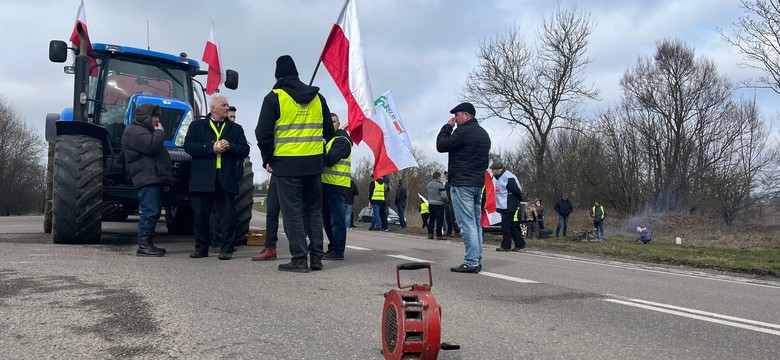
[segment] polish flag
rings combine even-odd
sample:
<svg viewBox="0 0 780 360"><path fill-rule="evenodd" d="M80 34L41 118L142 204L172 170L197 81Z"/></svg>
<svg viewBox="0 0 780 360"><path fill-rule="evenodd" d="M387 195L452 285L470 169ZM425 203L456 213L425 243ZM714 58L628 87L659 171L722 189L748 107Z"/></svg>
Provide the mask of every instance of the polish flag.
<svg viewBox="0 0 780 360"><path fill-rule="evenodd" d="M348 108L348 123L345 129L350 132L351 139L358 145L363 139L365 131L362 126L367 120L375 115L374 99L371 88L359 30L356 8L354 0L346 0L337 21L332 28L324 47L320 59L328 71L347 102Z"/></svg>
<svg viewBox="0 0 780 360"><path fill-rule="evenodd" d="M206 63L209 65L207 78L206 95L212 95L226 79L225 72L222 66L222 59L216 36L212 25L210 32L209 38L206 45L202 59Z"/></svg>
<svg viewBox="0 0 780 360"><path fill-rule="evenodd" d="M87 53L92 51L91 41L90 41L86 22L85 9L83 0L81 0L80 6L78 10L77 17L72 33L69 39L74 47L80 48L81 44L80 37L78 31L78 27L80 24L85 34L87 47L86 49ZM90 67L90 76L97 76L97 62L93 57L89 57Z"/></svg>
<svg viewBox="0 0 780 360"><path fill-rule="evenodd" d="M420 197L421 203L425 203L427 205L429 204L428 200L420 194L418 193L417 192L419 199Z"/></svg>
<svg viewBox="0 0 780 360"><path fill-rule="evenodd" d="M495 193L495 188L492 174L488 168L485 173L485 180L484 184L485 194L485 203L480 222L483 227L492 225L501 222L501 214L497 212Z"/></svg>

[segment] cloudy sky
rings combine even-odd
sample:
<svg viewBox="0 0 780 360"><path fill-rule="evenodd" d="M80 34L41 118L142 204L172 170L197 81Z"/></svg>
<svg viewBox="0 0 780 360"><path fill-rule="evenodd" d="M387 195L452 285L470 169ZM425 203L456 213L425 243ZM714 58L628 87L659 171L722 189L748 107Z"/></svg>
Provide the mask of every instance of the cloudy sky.
<svg viewBox="0 0 780 360"><path fill-rule="evenodd" d="M327 36L340 11L344 0L224 1L137 0L131 1L85 0L87 22L92 42L119 44L176 54L186 52L191 58L200 59L213 22L226 66L240 72L239 90L223 92L238 109L238 122L243 125L251 144L255 144L254 131L262 99L274 83L274 64L278 55L289 54L294 58L304 83L310 79ZM476 53L481 42L512 26L527 30L527 40L532 43L543 17L551 16L558 6L555 0L411 0L379 1L357 0L357 9L371 83L375 97L391 88L414 145L424 150L430 159L446 163L446 156L435 152L435 135L451 115L447 112L457 103L468 72L477 65ZM619 97L618 81L626 69L635 65L637 57L652 55L657 41L666 38L677 38L694 47L697 55L714 59L721 72L735 81L755 77L757 73L737 66L743 60L735 50L721 40L716 28L729 30L742 11L737 0L677 0L637 1L599 0L568 2L560 2L565 8L576 2L578 8L589 12L596 26L591 36L587 54L593 61L587 68L586 81L600 91L601 101L589 103L585 111L593 113L613 105ZM48 42L53 39L67 40L72 30L79 4L79 0L0 0L4 40L0 52L0 95L17 108L24 120L35 127L43 137L45 114L71 106L72 77L63 73L62 64L48 62ZM488 119L482 123L491 134L495 148L513 149L525 136L498 119ZM334 112L345 115L347 106L326 70L321 67L315 81ZM768 120L776 119L778 95L765 90L742 90L739 95L755 97ZM371 158L370 151L363 144L355 149L354 158ZM256 180L265 179L265 171L256 165ZM254 146L250 156L259 164L259 150ZM150 29L147 44L147 20Z"/></svg>

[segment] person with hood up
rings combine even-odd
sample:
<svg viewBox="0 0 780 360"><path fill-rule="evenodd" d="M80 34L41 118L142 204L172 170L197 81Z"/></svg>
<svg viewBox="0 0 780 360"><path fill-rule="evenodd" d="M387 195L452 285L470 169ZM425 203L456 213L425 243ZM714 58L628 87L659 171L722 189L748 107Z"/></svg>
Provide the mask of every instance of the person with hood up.
<svg viewBox="0 0 780 360"><path fill-rule="evenodd" d="M152 241L155 234L155 228L161 214L162 198L162 193L169 190L174 181L170 158L168 152L163 143L166 136L163 126L159 121L161 110L158 105L148 104L141 104L136 107L133 122L124 130L121 140L121 144L127 171L138 194L140 215L138 226L138 248L136 252L136 256L149 256L160 257L166 255L166 250L155 246Z"/></svg>
<svg viewBox="0 0 780 360"><path fill-rule="evenodd" d="M255 132L265 169L275 177L281 212L284 216L283 228L288 239L291 258L289 263L279 265L278 271L307 273L311 270L322 270L323 245L322 194L323 155L324 151L323 141L328 142L333 138L335 130L332 125L330 112L325 99L319 92L319 88L301 83L294 59L287 54L277 58L275 73L276 82L271 90L264 98Z"/></svg>

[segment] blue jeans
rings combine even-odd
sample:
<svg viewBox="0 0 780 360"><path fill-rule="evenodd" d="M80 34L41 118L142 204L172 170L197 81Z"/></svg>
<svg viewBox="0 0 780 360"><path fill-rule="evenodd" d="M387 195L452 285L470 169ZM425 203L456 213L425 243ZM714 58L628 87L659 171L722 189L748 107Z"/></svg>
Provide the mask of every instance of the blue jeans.
<svg viewBox="0 0 780 360"><path fill-rule="evenodd" d="M482 263L482 252L483 236L481 224L481 187L452 186L451 189L453 209L455 213L456 219L461 229L461 233L464 240L466 254L464 258L464 264L471 266L476 266Z"/></svg>
<svg viewBox="0 0 780 360"><path fill-rule="evenodd" d="M155 228L161 214L161 209L162 191L165 185L161 184L152 184L137 188L137 192L139 200L139 209L141 213L138 225L138 237L146 237L155 235Z"/></svg>
<svg viewBox="0 0 780 360"><path fill-rule="evenodd" d="M564 216L565 215L559 215L559 218L556 230L556 237L558 237L560 233L561 227L562 225L563 227L563 236L565 237L567 233L568 221L568 215Z"/></svg>
<svg viewBox="0 0 780 360"><path fill-rule="evenodd" d="M377 229L381 229L380 205L377 203L371 203L373 221L372 222L372 228Z"/></svg>
<svg viewBox="0 0 780 360"><path fill-rule="evenodd" d="M595 231L595 235L602 238L604 237L604 231L603 220L598 220L600 221L594 221L593 223Z"/></svg>
<svg viewBox="0 0 780 360"><path fill-rule="evenodd" d="M404 215L404 211L406 206L403 204L399 204L401 205L397 205L397 210L399 218L399 223L401 228L405 228L407 226L406 221Z"/></svg>
<svg viewBox="0 0 780 360"><path fill-rule="evenodd" d="M352 218L353 210L353 204L345 204L344 206L345 214L345 218L347 223L347 227L351 227L353 224Z"/></svg>
<svg viewBox="0 0 780 360"><path fill-rule="evenodd" d="M337 255L343 255L345 250L346 240L346 231L347 227L345 219L344 206L344 195L340 193L329 193L323 193L323 202L322 209L324 229L329 241L327 252L331 252Z"/></svg>

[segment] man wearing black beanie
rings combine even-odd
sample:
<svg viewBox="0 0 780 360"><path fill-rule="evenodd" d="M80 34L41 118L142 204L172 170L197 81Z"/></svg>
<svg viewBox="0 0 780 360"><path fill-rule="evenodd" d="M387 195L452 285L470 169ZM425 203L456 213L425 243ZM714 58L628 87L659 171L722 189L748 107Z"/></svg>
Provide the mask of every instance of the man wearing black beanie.
<svg viewBox="0 0 780 360"><path fill-rule="evenodd" d="M275 74L276 82L271 92L265 96L255 132L265 169L275 177L281 211L284 215L284 230L289 242L291 261L278 267L279 271L306 272L313 270L322 270L323 242L322 202L323 140L327 142L333 137L335 131L331 122L330 111L324 97L318 93L319 88L302 83L298 77L298 72L292 57L284 55L277 58Z"/></svg>

